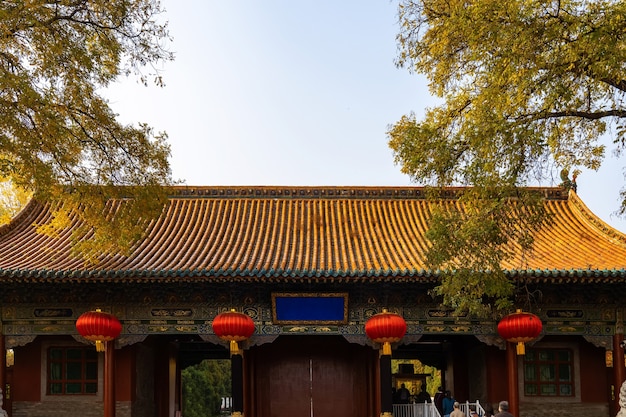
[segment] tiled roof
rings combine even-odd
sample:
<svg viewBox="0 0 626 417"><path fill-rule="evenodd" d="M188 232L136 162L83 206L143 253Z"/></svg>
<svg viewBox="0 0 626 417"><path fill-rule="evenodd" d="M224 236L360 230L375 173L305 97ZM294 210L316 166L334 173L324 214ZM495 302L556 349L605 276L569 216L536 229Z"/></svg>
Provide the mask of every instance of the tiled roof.
<svg viewBox="0 0 626 417"><path fill-rule="evenodd" d="M424 189L417 187L177 187L159 219L150 225L146 238L137 244L130 256L112 256L95 265L87 265L70 255L69 232L57 238L37 234L33 224L46 222L51 214L46 206L33 201L11 223L0 228L0 281L81 281L85 280L156 281L198 280L211 281L247 280L252 281L288 281L293 280L324 281L403 280L436 280L435 276L424 268L423 255L428 244L424 236L432 205L424 198ZM599 282L626 279L626 236L607 225L590 212L576 195L559 188L541 188L547 209L554 214L554 224L536 236L536 248L531 254L519 255L502 266L518 279L569 282L581 280ZM448 189L448 197L454 205L456 189Z"/></svg>

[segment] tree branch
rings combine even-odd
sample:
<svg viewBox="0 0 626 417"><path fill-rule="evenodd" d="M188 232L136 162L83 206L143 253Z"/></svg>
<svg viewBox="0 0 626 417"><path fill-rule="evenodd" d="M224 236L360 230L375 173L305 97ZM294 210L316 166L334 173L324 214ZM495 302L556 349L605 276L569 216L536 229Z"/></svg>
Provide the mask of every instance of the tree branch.
<svg viewBox="0 0 626 417"><path fill-rule="evenodd" d="M575 110L566 110L555 112L545 112L529 114L520 118L521 119L530 118L535 120L566 117L578 117L590 120L598 120L607 117L611 117L626 118L626 110L614 109L612 110L595 112Z"/></svg>
<svg viewBox="0 0 626 417"><path fill-rule="evenodd" d="M613 87L618 89L623 92L626 92L626 80L622 79L623 80L614 80L607 78L603 78L599 80Z"/></svg>

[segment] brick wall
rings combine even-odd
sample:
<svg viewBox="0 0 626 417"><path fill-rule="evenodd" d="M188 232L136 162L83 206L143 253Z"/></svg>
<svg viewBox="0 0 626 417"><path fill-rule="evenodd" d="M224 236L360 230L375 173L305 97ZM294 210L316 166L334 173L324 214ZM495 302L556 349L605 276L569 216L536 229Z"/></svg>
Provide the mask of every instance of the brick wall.
<svg viewBox="0 0 626 417"><path fill-rule="evenodd" d="M72 401L25 402L14 402L13 407L13 417L103 417L103 402L94 402L93 399L82 401L73 399ZM131 406L130 402L116 402L116 417L131 417Z"/></svg>
<svg viewBox="0 0 626 417"><path fill-rule="evenodd" d="M609 414L608 404L602 403L557 403L545 402L547 403L524 404L520 404L520 417L610 417Z"/></svg>

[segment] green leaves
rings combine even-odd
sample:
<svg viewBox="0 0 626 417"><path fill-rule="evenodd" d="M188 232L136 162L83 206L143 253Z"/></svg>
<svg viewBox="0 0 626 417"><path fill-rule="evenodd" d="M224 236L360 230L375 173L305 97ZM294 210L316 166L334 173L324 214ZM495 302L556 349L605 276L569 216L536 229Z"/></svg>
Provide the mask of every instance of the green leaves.
<svg viewBox="0 0 626 417"><path fill-rule="evenodd" d="M14 187L11 181L4 181L0 180L0 225L8 223L28 202L31 197L31 195L23 190Z"/></svg>
<svg viewBox="0 0 626 417"><path fill-rule="evenodd" d="M231 396L230 384L231 378L230 361L226 360L204 360L200 364L188 367L181 372L182 376L182 385L185 415L191 417L201 417L218 416L222 415L220 412L221 398Z"/></svg>
<svg viewBox="0 0 626 417"><path fill-rule="evenodd" d="M436 291L448 306L477 312L482 306L502 303L514 290L501 270L503 262L511 257L504 248L508 241L524 247L532 242L531 235L521 230L539 230L547 220L534 196L520 194L520 187L553 176L563 168L576 172L581 167L598 170L607 149L597 141L607 131L615 137L615 152L624 151L626 75L626 2L609 0L544 2L537 0L492 1L401 0L399 10L398 56L397 65L425 75L428 79L431 92L442 99L442 104L427 110L421 121L412 114L405 116L388 129L389 144L402 171L418 183L438 187L462 185L473 187L462 199L465 211L444 205L434 216L430 236L433 245L428 255L431 266L442 271L443 283Z"/></svg>
<svg viewBox="0 0 626 417"><path fill-rule="evenodd" d="M512 265L513 254L522 259L532 251L533 235L549 222L550 218L541 201L541 195L530 190L523 191L498 187L475 187L465 189L456 201L438 197L438 190L433 190L431 196L434 206L427 236L431 244L426 254L426 264L441 276L441 282L432 293L441 299L443 304L460 312L467 312L479 316L491 315L497 309L508 308L511 304L508 298L516 288L508 279L502 267L505 263ZM518 269L526 269L525 264L513 265Z"/></svg>
<svg viewBox="0 0 626 417"><path fill-rule="evenodd" d="M466 143L474 150L490 147L485 142L493 142L499 148L511 143L522 143L532 158L522 165L509 163L507 171L497 171L498 176L514 170L513 181L525 181L532 175L549 175L551 168L547 164L540 169L521 169L539 159L556 161L559 166L571 168L581 166L597 169L605 150L596 144L597 138L606 131L607 126L619 126L626 114L623 104L626 83L624 63L626 59L624 2L601 1L591 2L569 1L550 4L537 1L514 1L500 2L481 0L471 2L403 1L400 8L399 65L427 75L432 93L444 99L443 105L428 112L420 127L438 126L437 133L443 133L451 144ZM395 136L392 148L398 154L402 152L396 129L391 129ZM509 149L500 156L513 160L517 151ZM410 174L416 167L403 165ZM624 131L616 130L615 135L620 138Z"/></svg>
<svg viewBox="0 0 626 417"><path fill-rule="evenodd" d="M81 246L90 240L107 249L128 247L128 237L118 231L107 237L112 225L123 226L139 221L125 217L140 214L145 221L160 212L164 191L160 187L172 183L168 160L170 152L165 133L156 133L146 125L131 126L119 123L107 102L98 92L119 76L134 74L142 79L155 78L159 84L160 74L142 72L147 68L151 71L161 63L174 58L163 46L169 37L166 23L159 21L162 10L156 0L86 1L41 1L3 1L0 7L0 146L2 150L0 177L8 178L17 186L34 193L35 198L65 202L57 206L68 212L80 208L85 212L81 216L90 232L80 234ZM102 212L108 198L136 198L112 221ZM131 226L129 234L135 236Z"/></svg>

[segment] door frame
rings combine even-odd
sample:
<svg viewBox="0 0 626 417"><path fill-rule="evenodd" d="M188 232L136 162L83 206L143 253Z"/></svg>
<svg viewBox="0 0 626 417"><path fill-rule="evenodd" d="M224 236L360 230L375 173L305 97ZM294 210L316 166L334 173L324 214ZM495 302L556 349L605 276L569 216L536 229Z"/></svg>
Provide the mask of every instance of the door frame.
<svg viewBox="0 0 626 417"><path fill-rule="evenodd" d="M364 391L362 394L366 403L363 408L366 413L354 417L378 417L380 410L380 396L378 351L367 346L348 342L343 336L337 335L281 335L272 343L252 347L244 353L244 416L249 417L266 417L267 411L260 405L264 399L260 398L262 389L259 385L267 376L258 374L262 372L262 365L285 352L293 357L294 353L301 351L308 357L310 349L324 349L325 353L332 354L333 350L341 350L343 355L354 356L364 358L357 364L364 370L358 369L364 379L362 382Z"/></svg>

